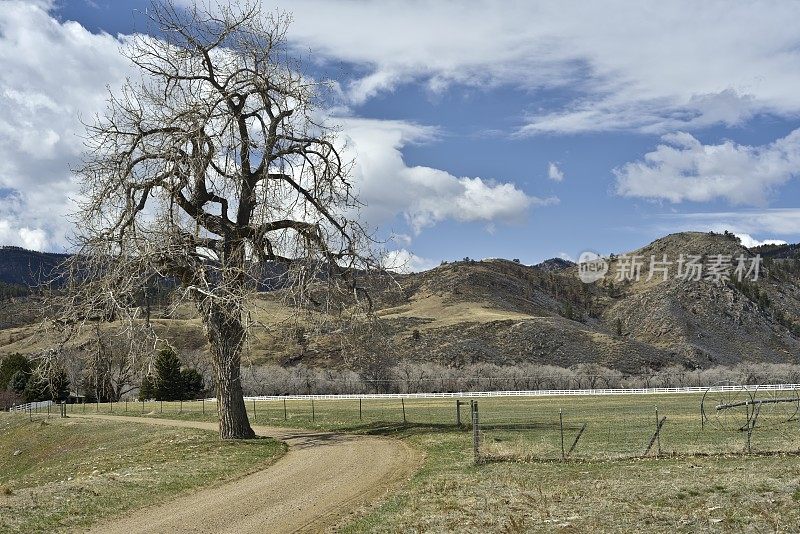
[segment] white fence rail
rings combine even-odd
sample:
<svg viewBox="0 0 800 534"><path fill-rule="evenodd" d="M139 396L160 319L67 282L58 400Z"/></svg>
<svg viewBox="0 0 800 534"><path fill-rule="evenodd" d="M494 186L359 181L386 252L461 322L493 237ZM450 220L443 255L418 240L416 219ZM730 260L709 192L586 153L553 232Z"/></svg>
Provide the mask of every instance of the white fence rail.
<svg viewBox="0 0 800 534"><path fill-rule="evenodd" d="M33 402L25 404L19 405L15 405L8 410L11 412L24 412L35 411L56 405L51 401L41 401L39 402Z"/></svg>
<svg viewBox="0 0 800 534"><path fill-rule="evenodd" d="M714 392L725 391L737 391L744 388L748 391L773 391L800 390L800 384L763 384L761 385L732 385L705 387L660 388L598 389L538 390L508 391L477 391L455 392L420 393L366 394L339 394L250 396L245 397L245 401L306 400L315 400L424 399L481 398L516 397L577 396L641 395L704 393L709 390ZM12 412L24 412L41 410L53 405L53 401L43 401L17 405L8 410ZM212 397L204 400L213 402L217 399Z"/></svg>
<svg viewBox="0 0 800 534"><path fill-rule="evenodd" d="M618 389L543 390L505 391L483 391L424 393L364 394L339 394L251 396L245 397L246 401L294 400L337 400L380 399L417 399L518 397L567 396L640 395L702 393L708 391L709 387L684 387L680 388L642 388ZM724 391L737 391L743 388L749 391L776 391L800 389L800 384L770 384L766 385L736 385L712 386L710 390L715 392ZM216 401L213 397L205 400Z"/></svg>

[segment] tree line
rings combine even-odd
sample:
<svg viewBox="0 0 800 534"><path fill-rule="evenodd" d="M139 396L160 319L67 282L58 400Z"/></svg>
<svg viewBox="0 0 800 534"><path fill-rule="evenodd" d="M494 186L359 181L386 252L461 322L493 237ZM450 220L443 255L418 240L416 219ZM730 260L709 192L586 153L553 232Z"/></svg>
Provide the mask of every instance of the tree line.
<svg viewBox="0 0 800 534"><path fill-rule="evenodd" d="M528 364L505 366L483 363L454 368L431 363L402 363L386 369L379 374L342 369L321 369L298 365L289 368L271 364L244 368L242 374L243 388L246 395L337 394L399 393L567 389L643 388L666 387L705 387L728 383L737 384L800 383L800 365L784 364L744 363L732 366L719 366L707 369L690 370L678 364L658 369L644 368L628 374L596 364L586 363L567 368L549 365Z"/></svg>

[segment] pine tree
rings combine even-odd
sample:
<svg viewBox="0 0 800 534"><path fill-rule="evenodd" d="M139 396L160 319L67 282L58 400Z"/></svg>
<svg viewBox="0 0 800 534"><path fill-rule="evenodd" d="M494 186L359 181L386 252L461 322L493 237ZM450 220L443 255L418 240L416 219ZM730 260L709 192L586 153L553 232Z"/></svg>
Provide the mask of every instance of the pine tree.
<svg viewBox="0 0 800 534"><path fill-rule="evenodd" d="M139 400L142 401L148 400L154 397L154 391L151 378L149 375L145 375L142 380L140 387L139 394Z"/></svg>
<svg viewBox="0 0 800 534"><path fill-rule="evenodd" d="M154 399L159 400L172 401L181 399L183 395L183 386L181 374L181 362L174 350L170 348L164 348L158 354L154 363L153 387Z"/></svg>
<svg viewBox="0 0 800 534"><path fill-rule="evenodd" d="M183 400L196 399L205 389L204 379L201 373L195 369L189 368L181 371L182 395Z"/></svg>

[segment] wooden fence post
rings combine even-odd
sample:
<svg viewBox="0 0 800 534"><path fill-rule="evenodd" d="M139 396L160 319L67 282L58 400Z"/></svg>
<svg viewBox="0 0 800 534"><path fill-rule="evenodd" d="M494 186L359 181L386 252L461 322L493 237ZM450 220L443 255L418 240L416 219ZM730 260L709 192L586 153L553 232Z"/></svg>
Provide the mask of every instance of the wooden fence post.
<svg viewBox="0 0 800 534"><path fill-rule="evenodd" d="M587 426L587 423L583 423L582 427L581 428L575 438L570 448L568 449L567 453L568 457L573 451L577 445L578 442L585 430Z"/></svg>
<svg viewBox="0 0 800 534"><path fill-rule="evenodd" d="M559 410L560 431L561 451L561 455L562 461L565 460L564 434L563 423L563 409Z"/></svg>
<svg viewBox="0 0 800 534"><path fill-rule="evenodd" d="M404 403L404 399L402 397L401 399L401 404L402 408L403 420L404 425L407 423L406 414Z"/></svg>
<svg viewBox="0 0 800 534"><path fill-rule="evenodd" d="M660 457L661 453L660 432L656 432L657 449L656 456ZM656 405L655 410L655 416L656 428L658 428L659 418L658 412L658 408Z"/></svg>
<svg viewBox="0 0 800 534"><path fill-rule="evenodd" d="M652 436L644 453L642 456L647 456L653 445L656 441L659 435L665 421L667 417L662 417L658 423L654 435Z"/></svg>

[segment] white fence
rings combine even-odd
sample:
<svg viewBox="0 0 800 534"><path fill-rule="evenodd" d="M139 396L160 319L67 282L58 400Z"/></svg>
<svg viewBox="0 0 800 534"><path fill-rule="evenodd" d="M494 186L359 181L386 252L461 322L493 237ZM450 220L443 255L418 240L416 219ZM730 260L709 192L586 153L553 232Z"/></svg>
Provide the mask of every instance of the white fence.
<svg viewBox="0 0 800 534"><path fill-rule="evenodd" d="M557 390L492 391L472 392L411 393L375 394L335 394L313 395L253 396L244 397L248 401L291 400L337 400L380 399L417 399L518 397L565 396L639 395L668 394L704 393L709 390L714 392L725 391L736 391L744 389L748 391L776 391L800 389L800 384L769 384L767 385L730 385L706 387L658 388L601 389ZM213 397L205 400L216 401Z"/></svg>
<svg viewBox="0 0 800 534"><path fill-rule="evenodd" d="M769 384L765 385L730 385L705 387L656 388L607 389L549 390L447 392L427 393L360 394L283 395L265 396L246 396L245 401L307 400L411 399L429 399L523 397L568 396L648 395L669 394L684 394L727 391L738 391L744 389L748 391L771 391L800 390L800 384ZM53 401L42 401L15 406L10 408L10 412L24 412L41 410L53 405ZM204 400L213 402L217 399L212 397Z"/></svg>
<svg viewBox="0 0 800 534"><path fill-rule="evenodd" d="M35 402L19 405L12 406L9 410L11 412L23 412L36 411L47 408L56 404L51 401L41 401L39 402Z"/></svg>

